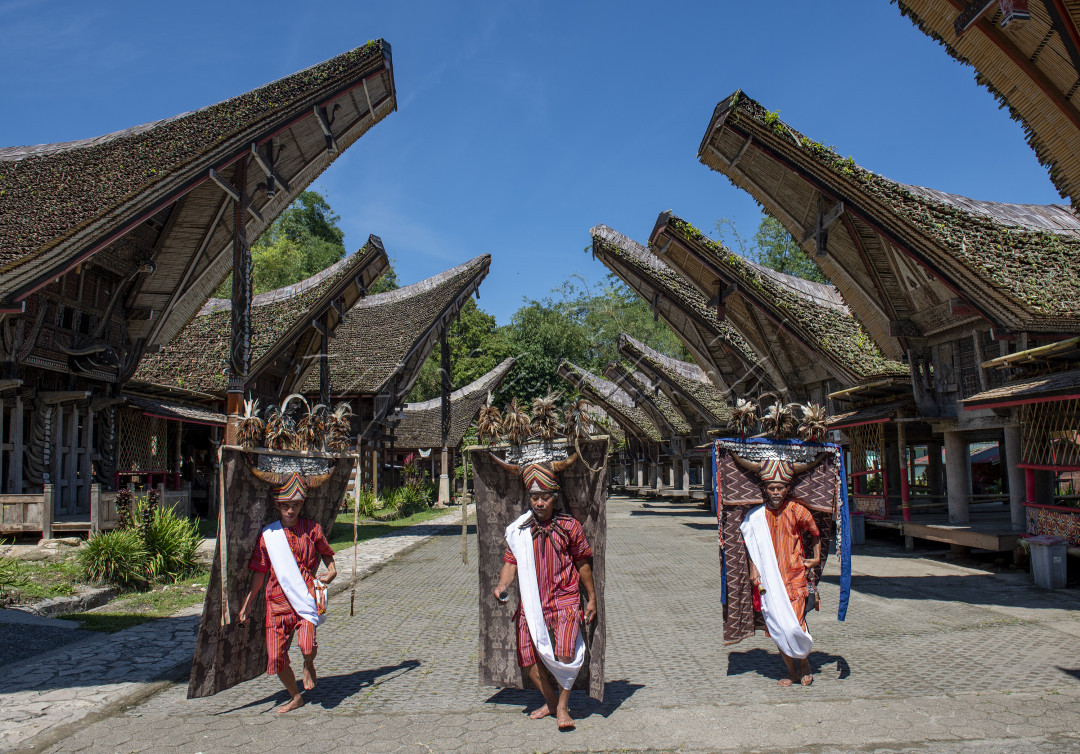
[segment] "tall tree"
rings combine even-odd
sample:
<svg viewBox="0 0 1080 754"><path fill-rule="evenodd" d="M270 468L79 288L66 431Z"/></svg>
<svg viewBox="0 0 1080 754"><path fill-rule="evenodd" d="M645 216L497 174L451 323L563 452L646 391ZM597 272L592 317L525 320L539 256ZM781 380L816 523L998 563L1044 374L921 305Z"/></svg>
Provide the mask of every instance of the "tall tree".
<svg viewBox="0 0 1080 754"><path fill-rule="evenodd" d="M763 214L761 221L753 237L753 245L748 247L731 220L723 218L716 222L715 226L722 241L732 245L728 238L733 238L734 244L741 255L763 266L780 272L816 282L828 282L817 266L805 253L799 245L778 220L767 214Z"/></svg>
<svg viewBox="0 0 1080 754"><path fill-rule="evenodd" d="M301 281L325 269L345 257L344 233L337 225L341 218L334 213L325 197L316 191L305 191L297 197L251 246L252 260L253 293L261 293ZM231 275L214 294L223 297L231 296Z"/></svg>

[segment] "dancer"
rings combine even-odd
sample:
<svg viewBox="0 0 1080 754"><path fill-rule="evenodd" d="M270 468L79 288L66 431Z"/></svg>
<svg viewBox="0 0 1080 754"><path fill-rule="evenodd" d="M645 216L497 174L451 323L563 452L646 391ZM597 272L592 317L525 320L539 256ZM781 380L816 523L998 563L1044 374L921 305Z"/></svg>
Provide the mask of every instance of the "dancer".
<svg viewBox="0 0 1080 754"><path fill-rule="evenodd" d="M750 583L759 596L768 635L776 641L789 676L780 680L778 685L786 687L798 683L806 687L813 683L813 673L807 658L812 647L812 638L808 632L804 617L808 593L807 570L817 566L821 559L821 533L805 503L791 494L793 480L796 475L810 470L827 456L821 453L814 462L797 464L775 458L759 462L747 461L732 451L731 456L740 466L760 478L766 503L749 512L740 527L750 560ZM811 557L806 556L804 534L809 535Z"/></svg>
<svg viewBox="0 0 1080 754"><path fill-rule="evenodd" d="M319 523L299 516L309 490L303 476L294 473L273 490L274 504L281 519L264 528L248 566L255 573L250 589L239 612L239 620L242 625L250 615L255 597L265 584L266 616L267 674L277 674L291 698L276 711L285 713L301 707L304 702L289 661L288 652L295 633L304 659L303 680L304 690L315 688L317 677L314 662L317 653L316 628L322 621L326 601L315 598L337 575L334 554ZM317 579L321 583L316 585L314 576L321 560L328 570ZM320 483L329 474L317 477Z"/></svg>
<svg viewBox="0 0 1080 754"><path fill-rule="evenodd" d="M529 494L529 510L505 529L507 548L501 573L493 594L499 602L508 599L507 591L516 576L521 599L515 618L517 623L518 662L544 696L545 704L530 714L531 719L539 719L555 713L559 730L571 730L575 725L568 706L571 689L585 659L585 642L581 633L581 622L591 623L597 616L597 602L591 562L593 554L580 523L570 515L557 513L559 486L557 473L575 460L576 456L547 466L536 462L521 469L521 478ZM581 587L587 598L583 613L580 602ZM559 686L557 694L551 677Z"/></svg>

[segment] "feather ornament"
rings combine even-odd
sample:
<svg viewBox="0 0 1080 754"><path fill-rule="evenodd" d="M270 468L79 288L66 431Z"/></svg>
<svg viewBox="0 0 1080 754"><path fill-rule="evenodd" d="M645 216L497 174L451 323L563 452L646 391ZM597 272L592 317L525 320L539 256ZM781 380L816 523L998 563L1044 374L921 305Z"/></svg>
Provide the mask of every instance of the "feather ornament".
<svg viewBox="0 0 1080 754"><path fill-rule="evenodd" d="M348 403L342 402L336 406L334 410L326 415L324 422L326 433L326 447L333 452L344 452L352 445L350 416L353 416Z"/></svg>
<svg viewBox="0 0 1080 754"><path fill-rule="evenodd" d="M527 412L520 407L515 396L507 406L503 415L503 430L505 439L513 445L519 446L532 435L530 418Z"/></svg>
<svg viewBox="0 0 1080 754"><path fill-rule="evenodd" d="M479 413L477 425L478 435L478 440L481 444L487 439L493 442L498 442L501 438L503 430L503 417L498 407L491 405L487 405L482 407Z"/></svg>
<svg viewBox="0 0 1080 754"><path fill-rule="evenodd" d="M752 434L757 421L757 406L745 398L741 398L736 401L729 424L729 428L734 429L739 433L740 437L745 437Z"/></svg>
<svg viewBox="0 0 1080 754"><path fill-rule="evenodd" d="M550 440L559 432L560 426L557 403L562 392L553 392L543 397L535 398L532 403L533 415L530 426L532 435L540 437L545 440Z"/></svg>
<svg viewBox="0 0 1080 754"><path fill-rule="evenodd" d="M808 442L822 442L825 438L828 429L827 425L828 417L825 407L817 404L808 404L803 407L803 417L798 428L798 434L801 439Z"/></svg>
<svg viewBox="0 0 1080 754"><path fill-rule="evenodd" d="M263 436L264 428L264 421L258 416L259 406L259 399L249 399L244 401L244 412L237 424L237 439L240 446L246 449L257 447Z"/></svg>
<svg viewBox="0 0 1080 754"><path fill-rule="evenodd" d="M777 401L768 408L762 418L763 428L767 434L771 435L776 439L784 439L793 436L797 428L798 423L795 417L795 409L802 407L798 404L787 404Z"/></svg>

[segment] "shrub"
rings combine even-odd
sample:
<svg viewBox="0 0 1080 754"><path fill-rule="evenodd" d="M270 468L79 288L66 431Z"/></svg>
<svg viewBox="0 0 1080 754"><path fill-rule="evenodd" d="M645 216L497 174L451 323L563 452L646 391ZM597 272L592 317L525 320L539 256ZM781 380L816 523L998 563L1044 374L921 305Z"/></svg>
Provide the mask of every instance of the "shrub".
<svg viewBox="0 0 1080 754"><path fill-rule="evenodd" d="M421 511L426 510L429 506L429 497L425 490L418 486L408 485L396 490L395 512L397 518L404 518Z"/></svg>
<svg viewBox="0 0 1080 754"><path fill-rule="evenodd" d="M374 493L369 489L362 489L355 504L358 508L358 513L360 517L369 518L374 515L378 501ZM352 497L349 495L349 504L353 503Z"/></svg>
<svg viewBox="0 0 1080 754"><path fill-rule="evenodd" d="M172 508L153 507L148 518L149 522L144 539L144 545L148 555L147 562L147 577L157 579L162 579L175 582L197 570L196 560L197 550L202 538L199 533L197 522L176 514Z"/></svg>
<svg viewBox="0 0 1080 754"><path fill-rule="evenodd" d="M137 583L145 580L148 552L138 529L116 529L110 531L100 532L91 536L78 555L81 577L88 580L100 581L121 586Z"/></svg>
<svg viewBox="0 0 1080 754"><path fill-rule="evenodd" d="M0 602L5 600L19 590L27 585L28 580L17 559L6 556L0 556ZM0 546L4 542L0 540Z"/></svg>
<svg viewBox="0 0 1080 754"><path fill-rule="evenodd" d="M133 527L133 516L134 498L132 490L126 486L117 491L115 502L118 520L118 528L123 529L128 529Z"/></svg>

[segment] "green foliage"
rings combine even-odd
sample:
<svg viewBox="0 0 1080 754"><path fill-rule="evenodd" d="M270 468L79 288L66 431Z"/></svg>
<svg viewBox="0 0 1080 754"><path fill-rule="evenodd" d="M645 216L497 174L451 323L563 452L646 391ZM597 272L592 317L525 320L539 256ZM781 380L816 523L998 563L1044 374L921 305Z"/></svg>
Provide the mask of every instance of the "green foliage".
<svg viewBox="0 0 1080 754"><path fill-rule="evenodd" d="M150 523L144 538L144 544L148 554L146 572L148 578L175 582L197 571L196 556L201 539L196 521L177 515L172 508L154 507L150 515Z"/></svg>
<svg viewBox="0 0 1080 754"><path fill-rule="evenodd" d="M344 233L337 225L341 218L333 212L324 195L314 191L305 191L271 224L251 247L253 293L257 294L299 282L325 269L345 257ZM220 297L229 297L231 293L231 276L214 294Z"/></svg>
<svg viewBox="0 0 1080 754"><path fill-rule="evenodd" d="M715 223L715 227L722 242L729 246L736 246L741 256L745 257L767 268L815 282L828 282L814 262L807 255L779 221L765 213L753 238L753 245L749 247L729 218L722 218Z"/></svg>
<svg viewBox="0 0 1080 754"><path fill-rule="evenodd" d="M28 580L20 564L16 559L6 556L0 556L0 602L4 601L28 584ZM0 540L0 546L4 542Z"/></svg>
<svg viewBox="0 0 1080 754"><path fill-rule="evenodd" d="M134 523L133 513L134 497L132 490L126 486L117 491L115 503L118 519L118 528L123 529L133 528Z"/></svg>
<svg viewBox="0 0 1080 754"><path fill-rule="evenodd" d="M400 287L397 275L393 265L396 260L390 260L390 263L385 271L367 291L368 295L371 295L396 290Z"/></svg>
<svg viewBox="0 0 1080 754"><path fill-rule="evenodd" d="M126 586L144 581L148 552L138 529L127 528L96 533L89 538L85 547L80 550L78 557L82 579L93 581L101 581L111 584Z"/></svg>
<svg viewBox="0 0 1080 754"><path fill-rule="evenodd" d="M359 507L358 514L360 518L369 518L373 516L377 508L378 500L374 493L369 489L365 488L360 491L358 499L355 503ZM347 501L347 507L351 507L354 503L351 495L349 495Z"/></svg>

